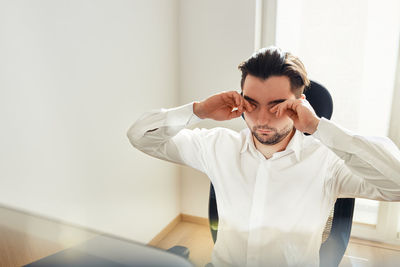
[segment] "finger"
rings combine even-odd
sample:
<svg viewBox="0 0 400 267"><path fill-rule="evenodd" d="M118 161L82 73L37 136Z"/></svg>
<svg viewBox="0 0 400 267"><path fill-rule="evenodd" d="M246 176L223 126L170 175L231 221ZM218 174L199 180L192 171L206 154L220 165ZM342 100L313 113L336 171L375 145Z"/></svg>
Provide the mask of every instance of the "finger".
<svg viewBox="0 0 400 267"><path fill-rule="evenodd" d="M275 113L280 105L281 104L278 104L274 106L270 109L270 112Z"/></svg>
<svg viewBox="0 0 400 267"><path fill-rule="evenodd" d="M246 109L245 102L245 101L243 97L239 95L240 96L241 104L241 109L240 110L242 114Z"/></svg>
<svg viewBox="0 0 400 267"><path fill-rule="evenodd" d="M294 101L290 100L292 101L287 101L284 106L285 107L281 109L281 111L280 115L283 116L281 115L286 115L291 112L296 112L295 108L295 104Z"/></svg>
<svg viewBox="0 0 400 267"><path fill-rule="evenodd" d="M222 98L224 103L224 105L226 105L233 108L234 107L236 106L236 102L234 97L230 92L226 92L222 94Z"/></svg>
<svg viewBox="0 0 400 267"><path fill-rule="evenodd" d="M290 104L290 102L288 101L284 101L286 102L282 102L278 108L277 114L276 112L277 117L280 117L284 115L288 109Z"/></svg>
<svg viewBox="0 0 400 267"><path fill-rule="evenodd" d="M241 102L241 98L239 94L235 91L233 91L233 96L235 100L236 107L239 107Z"/></svg>
<svg viewBox="0 0 400 267"><path fill-rule="evenodd" d="M286 110L286 115L288 116L293 120L297 119L298 115L297 117L297 113L291 110Z"/></svg>
<svg viewBox="0 0 400 267"><path fill-rule="evenodd" d="M240 116L241 116L242 113L238 111L240 110L234 110L236 111L231 112L229 116L230 119L236 118Z"/></svg>
<svg viewBox="0 0 400 267"><path fill-rule="evenodd" d="M231 92L227 92L222 96L224 96L224 100L226 104L233 107L237 107L239 104L239 99L235 96L235 92L233 91L229 91Z"/></svg>
<svg viewBox="0 0 400 267"><path fill-rule="evenodd" d="M276 116L279 117L283 115L287 110L291 110L296 111L297 105L299 104L297 100L291 99L290 99L278 104L271 109L273 110L276 106Z"/></svg>
<svg viewBox="0 0 400 267"><path fill-rule="evenodd" d="M290 100L292 101L288 101L287 105L287 109L289 109L296 110L297 106L299 103L299 101L295 100Z"/></svg>
<svg viewBox="0 0 400 267"><path fill-rule="evenodd" d="M287 107L287 103L286 103L282 105L278 108L277 116L280 117L281 117L284 112L285 111Z"/></svg>
<svg viewBox="0 0 400 267"><path fill-rule="evenodd" d="M239 99L239 104L237 106L239 112L242 112L243 108L243 103L242 98L238 93Z"/></svg>
<svg viewBox="0 0 400 267"><path fill-rule="evenodd" d="M286 104L287 100L286 101L279 103L273 106L270 110L270 112L275 113L275 112L277 113L281 106Z"/></svg>
<svg viewBox="0 0 400 267"><path fill-rule="evenodd" d="M245 107L246 111L250 112L253 110L253 106L249 103L251 102L249 102L243 98L244 99Z"/></svg>
<svg viewBox="0 0 400 267"><path fill-rule="evenodd" d="M281 116L286 109L287 108L286 105L287 107L287 102L281 102L283 103L276 105L278 106L276 112L276 117L281 117Z"/></svg>

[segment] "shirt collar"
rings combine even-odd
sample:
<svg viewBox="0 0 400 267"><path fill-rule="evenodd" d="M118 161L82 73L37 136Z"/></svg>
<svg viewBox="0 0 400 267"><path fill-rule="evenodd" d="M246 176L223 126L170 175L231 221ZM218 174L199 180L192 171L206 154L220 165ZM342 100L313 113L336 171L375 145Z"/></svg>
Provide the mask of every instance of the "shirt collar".
<svg viewBox="0 0 400 267"><path fill-rule="evenodd" d="M273 155L285 154L286 155L289 151L293 151L295 154L297 161L300 161L301 151L304 134L298 130L297 131L297 128L295 133L289 142L285 150L283 151L277 152ZM240 153L244 153L248 148L250 152L257 155L256 147L255 147L253 139L252 134L249 128L244 128L246 129L241 130L245 132L246 137L241 150Z"/></svg>

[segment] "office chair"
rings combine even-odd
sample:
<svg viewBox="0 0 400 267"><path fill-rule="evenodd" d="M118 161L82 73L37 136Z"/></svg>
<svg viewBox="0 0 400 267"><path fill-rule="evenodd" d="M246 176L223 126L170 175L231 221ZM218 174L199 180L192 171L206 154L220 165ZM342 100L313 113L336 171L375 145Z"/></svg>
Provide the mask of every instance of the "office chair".
<svg viewBox="0 0 400 267"><path fill-rule="evenodd" d="M337 200L329 218L328 219L323 233L322 242L320 249L320 266L338 266L342 258L347 247L350 235L352 223L355 198L341 198ZM320 84L314 81L311 81L310 85L304 93L307 99L319 117L331 118L333 110L333 102L330 94L326 88ZM212 183L210 183L209 208L209 223L212 236L214 243L216 242L218 231L218 215L215 192ZM185 254L188 258L189 252L188 248L177 246L170 249L169 251L176 254Z"/></svg>

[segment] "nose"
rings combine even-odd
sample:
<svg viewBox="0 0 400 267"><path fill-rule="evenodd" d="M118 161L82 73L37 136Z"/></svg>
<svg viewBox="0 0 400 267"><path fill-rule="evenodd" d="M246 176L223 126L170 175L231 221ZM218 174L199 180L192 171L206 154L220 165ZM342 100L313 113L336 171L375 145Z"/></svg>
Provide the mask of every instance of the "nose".
<svg viewBox="0 0 400 267"><path fill-rule="evenodd" d="M265 107L261 107L258 112L257 115L257 123L258 125L262 125L269 124L271 120L272 119L276 116L268 110L271 108Z"/></svg>

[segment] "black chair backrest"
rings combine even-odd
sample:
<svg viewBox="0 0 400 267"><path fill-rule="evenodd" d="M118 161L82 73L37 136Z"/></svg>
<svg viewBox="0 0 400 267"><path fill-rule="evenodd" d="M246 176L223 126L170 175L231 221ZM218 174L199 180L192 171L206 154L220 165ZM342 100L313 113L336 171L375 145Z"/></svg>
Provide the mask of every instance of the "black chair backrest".
<svg viewBox="0 0 400 267"><path fill-rule="evenodd" d="M353 216L354 204L354 198L345 198L337 200L335 204L331 230L329 235L325 242L321 244L320 253L320 266L338 266L342 258L347 247L350 236ZM333 110L333 103L332 98L328 90L323 86L315 81L311 81L310 86L305 91L306 98L310 103L319 117L323 117L327 119L331 118ZM210 185L209 208L209 219L211 232L214 243L216 242L218 230L218 215L215 192L212 183Z"/></svg>

